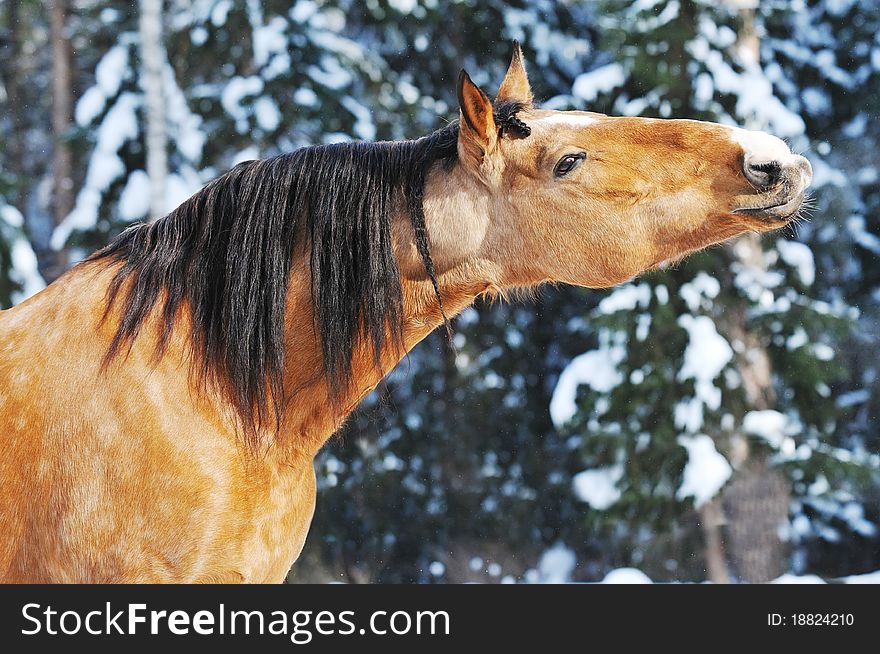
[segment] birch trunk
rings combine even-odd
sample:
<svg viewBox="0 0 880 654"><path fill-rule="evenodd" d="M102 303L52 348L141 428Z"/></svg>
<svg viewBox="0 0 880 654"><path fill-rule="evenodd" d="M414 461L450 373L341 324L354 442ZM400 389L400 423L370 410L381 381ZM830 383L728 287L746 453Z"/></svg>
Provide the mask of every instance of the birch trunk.
<svg viewBox="0 0 880 654"><path fill-rule="evenodd" d="M165 105L165 93L163 81L163 67L165 59L162 38L162 0L140 0L140 23L141 83L145 99L146 129L145 143L146 151L146 171L150 181L150 203L149 216L152 221L166 214L166 181L168 173L167 140Z"/></svg>

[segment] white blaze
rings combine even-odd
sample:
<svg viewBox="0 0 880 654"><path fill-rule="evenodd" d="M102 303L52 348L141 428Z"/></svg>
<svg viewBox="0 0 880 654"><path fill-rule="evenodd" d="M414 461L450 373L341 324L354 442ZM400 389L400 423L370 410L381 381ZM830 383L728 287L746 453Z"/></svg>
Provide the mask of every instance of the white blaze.
<svg viewBox="0 0 880 654"><path fill-rule="evenodd" d="M549 116L541 118L532 122L538 123L544 125L549 125L553 124L580 127L585 127L598 122L595 118L582 114L564 112L560 112Z"/></svg>
<svg viewBox="0 0 880 654"><path fill-rule="evenodd" d="M783 166L794 157L789 148L782 140L765 132L748 130L736 127L731 127L731 137L733 141L741 146L746 158L753 164L759 164L765 162L777 162Z"/></svg>

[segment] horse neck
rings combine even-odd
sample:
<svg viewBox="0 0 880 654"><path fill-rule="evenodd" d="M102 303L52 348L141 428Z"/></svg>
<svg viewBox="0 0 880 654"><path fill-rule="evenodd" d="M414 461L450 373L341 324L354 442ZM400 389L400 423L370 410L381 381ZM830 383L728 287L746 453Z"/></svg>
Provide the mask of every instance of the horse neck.
<svg viewBox="0 0 880 654"><path fill-rule="evenodd" d="M404 320L402 348L395 348L387 338L377 366L372 352L363 344L356 349L352 362L352 385L343 391L335 404L328 403L329 389L322 376L321 349L315 326L310 287L310 270L304 262L292 268L287 305L285 367L285 388L288 394L285 411L284 441L292 448L315 453L338 428L353 409L412 348L443 323L443 316L431 281L415 246L413 229L409 215L400 210L393 218L394 248L401 274ZM424 204L428 235L444 310L450 319L474 302L481 294L499 292L500 267L485 256L485 240L490 220L487 197L470 178L455 168L451 171L435 169L427 180Z"/></svg>

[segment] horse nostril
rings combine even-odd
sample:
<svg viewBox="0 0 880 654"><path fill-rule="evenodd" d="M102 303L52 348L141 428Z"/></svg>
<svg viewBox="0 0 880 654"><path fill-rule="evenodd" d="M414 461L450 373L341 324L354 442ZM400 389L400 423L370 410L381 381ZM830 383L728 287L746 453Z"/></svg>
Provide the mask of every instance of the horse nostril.
<svg viewBox="0 0 880 654"><path fill-rule="evenodd" d="M806 187L811 183L813 174L811 163L803 156L797 158L797 166L801 173L803 181Z"/></svg>
<svg viewBox="0 0 880 654"><path fill-rule="evenodd" d="M772 160L750 160L746 160L744 167L744 173L746 177L751 183L760 188L768 188L772 187L778 183L782 176L782 166L778 161Z"/></svg>

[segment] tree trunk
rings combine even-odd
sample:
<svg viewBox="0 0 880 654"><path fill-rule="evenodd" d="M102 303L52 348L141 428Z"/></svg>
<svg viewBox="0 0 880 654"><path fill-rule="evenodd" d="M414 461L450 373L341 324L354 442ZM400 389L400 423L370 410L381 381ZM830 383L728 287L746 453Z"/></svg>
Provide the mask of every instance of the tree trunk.
<svg viewBox="0 0 880 654"><path fill-rule="evenodd" d="M51 206L54 225L59 225L74 207L74 186L72 176L72 154L69 138L69 133L72 126L72 53L67 28L69 9L69 0L53 0L50 11L50 24L52 48L52 123L54 148L53 155L53 192ZM58 252L52 277L57 277L66 269L68 262L68 251L64 249Z"/></svg>
<svg viewBox="0 0 880 654"><path fill-rule="evenodd" d="M21 21L19 0L6 0L7 42L0 52L0 65L2 71L12 132L8 137L6 144L8 149L10 168L15 176L21 177L25 175L24 146L23 148L24 136L27 128L23 113L26 106L21 87L21 75L19 67L21 60ZM24 206L24 184L14 184L7 197L9 202L21 210Z"/></svg>
<svg viewBox="0 0 880 654"><path fill-rule="evenodd" d="M740 466L733 481L725 490L723 499L728 526L728 544L733 568L740 579L752 583L765 583L779 577L786 569L786 549L778 531L787 518L789 510L790 485L783 475L769 467L766 456L753 456Z"/></svg>
<svg viewBox="0 0 880 654"><path fill-rule="evenodd" d="M785 571L786 547L779 534L779 528L787 517L790 500L790 486L782 474L770 468L765 455L753 452L745 435L737 434L732 440L729 455L736 472L732 482L723 492L723 505L727 519L727 546L734 569L741 580L754 583L768 582ZM772 365L766 349L757 334L748 330L745 307L730 313L729 335L743 345L738 354L738 366L749 405L752 410L772 409L777 400L772 378ZM750 0L727 0L739 10L742 23L736 46L740 54L756 67L760 62L760 42L755 28L754 3ZM764 273L767 269L760 237L755 234L746 234L732 246L733 255L744 266ZM751 124L746 126L760 130L767 125Z"/></svg>
<svg viewBox="0 0 880 654"><path fill-rule="evenodd" d="M146 114L146 171L150 181L150 219L157 219L165 214L166 200L166 181L168 170L166 119L165 112L165 91L163 81L163 67L165 60L162 39L162 0L140 0L140 21L141 85L144 90Z"/></svg>

